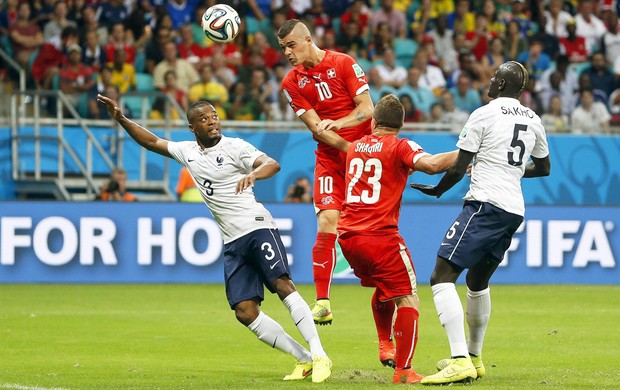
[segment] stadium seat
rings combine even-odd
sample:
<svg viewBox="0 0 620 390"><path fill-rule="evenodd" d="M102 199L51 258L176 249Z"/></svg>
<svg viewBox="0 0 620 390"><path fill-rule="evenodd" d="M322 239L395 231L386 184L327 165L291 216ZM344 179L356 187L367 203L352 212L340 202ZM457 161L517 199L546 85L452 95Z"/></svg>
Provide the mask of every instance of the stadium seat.
<svg viewBox="0 0 620 390"><path fill-rule="evenodd" d="M256 32L260 29L260 23L256 18L247 16L249 17L245 17L246 29L248 34L252 34Z"/></svg>
<svg viewBox="0 0 620 390"><path fill-rule="evenodd" d="M357 61L358 65L364 70L364 72L368 73L368 72L372 67L373 66L372 62L367 59L363 58L358 58Z"/></svg>
<svg viewBox="0 0 620 390"><path fill-rule="evenodd" d="M149 74L145 73L136 73L136 87L137 91L150 92L155 90L153 83L153 76Z"/></svg>
<svg viewBox="0 0 620 390"><path fill-rule="evenodd" d="M394 42L394 54L396 55L396 59L401 63L411 63L413 56L418 50L418 43L410 39L402 38L397 38Z"/></svg>
<svg viewBox="0 0 620 390"><path fill-rule="evenodd" d="M137 52L134 60L134 64L135 70L137 73L142 72L144 72L145 68L146 57L144 52Z"/></svg>

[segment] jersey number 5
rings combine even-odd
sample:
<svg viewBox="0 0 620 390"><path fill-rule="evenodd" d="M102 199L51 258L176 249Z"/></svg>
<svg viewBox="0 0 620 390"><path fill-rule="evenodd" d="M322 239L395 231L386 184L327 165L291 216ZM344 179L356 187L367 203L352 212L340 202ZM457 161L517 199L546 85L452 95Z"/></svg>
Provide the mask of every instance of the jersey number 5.
<svg viewBox="0 0 620 390"><path fill-rule="evenodd" d="M365 162L360 158L355 158L350 161L349 171L348 173L353 175L347 189L347 203L354 203L361 202L365 204L374 204L379 200L380 196L381 185L380 181L382 174L382 165L380 159L372 158ZM372 186L372 193L366 189L361 191L360 195L354 195L353 190L364 172L371 172L374 171L374 175L368 178L368 184Z"/></svg>
<svg viewBox="0 0 620 390"><path fill-rule="evenodd" d="M519 139L520 132L523 131L523 132L527 131L527 125L519 124L515 124L513 132L513 137L510 146L513 148L519 148L519 152L517 161L514 157L515 155L515 151L509 151L507 154L508 159L508 163L513 166L521 166L523 163L523 158L525 151L525 143Z"/></svg>

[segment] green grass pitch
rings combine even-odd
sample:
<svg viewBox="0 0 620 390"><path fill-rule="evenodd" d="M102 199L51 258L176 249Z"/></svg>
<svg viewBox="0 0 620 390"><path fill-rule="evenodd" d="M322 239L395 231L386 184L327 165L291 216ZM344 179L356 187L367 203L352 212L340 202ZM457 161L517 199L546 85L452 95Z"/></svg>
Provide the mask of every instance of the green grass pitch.
<svg viewBox="0 0 620 390"><path fill-rule="evenodd" d="M298 389L302 388L369 389L390 387L392 369L382 367L378 360L377 342L369 304L372 290L353 285L334 285L332 291L333 325L319 328L324 347L334 362L333 375L326 384L316 385L309 380L291 383L280 380L293 369L293 359L259 342L252 333L237 322L226 304L223 285L0 285L0 389ZM488 375L472 385L481 389L578 389L620 388L620 286L492 286L493 311L487 334L483 355ZM429 286L420 286L420 297L422 302L419 341L413 365L422 374L434 373L435 361L450 354L445 334L438 321ZM285 309L275 296L268 296L263 306L264 311L282 324L291 335L302 342ZM313 286L298 286L308 302L313 296ZM464 289L460 286L459 291L463 299Z"/></svg>

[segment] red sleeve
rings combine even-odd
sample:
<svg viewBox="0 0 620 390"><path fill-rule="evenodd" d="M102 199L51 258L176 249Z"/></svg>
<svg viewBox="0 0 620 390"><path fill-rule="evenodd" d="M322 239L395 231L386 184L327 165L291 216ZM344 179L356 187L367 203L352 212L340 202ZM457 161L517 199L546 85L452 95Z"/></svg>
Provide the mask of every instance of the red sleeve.
<svg viewBox="0 0 620 390"><path fill-rule="evenodd" d="M397 155L404 166L410 169L414 169L415 162L419 158L426 154L422 147L413 141L406 139L400 139L397 146Z"/></svg>
<svg viewBox="0 0 620 390"><path fill-rule="evenodd" d="M365 73L359 65L351 57L345 54L339 62L341 71L344 76L345 83L350 97L352 99L363 92L369 90L369 88Z"/></svg>
<svg viewBox="0 0 620 390"><path fill-rule="evenodd" d="M305 98L302 94L298 86L293 79L292 73L289 73L284 79L282 83L283 92L287 99L291 107L298 117L307 111L313 109L313 107Z"/></svg>

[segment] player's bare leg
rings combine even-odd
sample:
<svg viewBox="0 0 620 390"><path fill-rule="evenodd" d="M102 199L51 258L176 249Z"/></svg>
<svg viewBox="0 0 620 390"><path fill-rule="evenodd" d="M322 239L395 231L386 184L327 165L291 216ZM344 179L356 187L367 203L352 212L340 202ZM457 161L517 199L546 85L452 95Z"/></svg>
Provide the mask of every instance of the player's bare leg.
<svg viewBox="0 0 620 390"><path fill-rule="evenodd" d="M330 291L333 273L336 263L336 253L335 244L337 236L337 226L340 213L338 210L322 210L317 214L318 222L318 231L316 241L312 251L313 271L317 300L312 309L313 318L315 323L319 325L326 325L332 323L333 318L330 301Z"/></svg>

